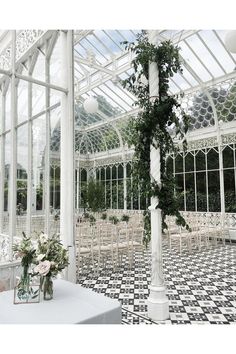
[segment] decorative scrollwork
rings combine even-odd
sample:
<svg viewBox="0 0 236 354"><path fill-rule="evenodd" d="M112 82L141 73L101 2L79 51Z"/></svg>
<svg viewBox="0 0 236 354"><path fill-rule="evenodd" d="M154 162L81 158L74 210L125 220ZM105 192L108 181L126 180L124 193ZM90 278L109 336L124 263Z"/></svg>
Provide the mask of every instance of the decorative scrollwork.
<svg viewBox="0 0 236 354"><path fill-rule="evenodd" d="M20 31L16 38L16 60L20 59L23 54L43 35L46 32L42 30L24 30ZM11 55L12 51L11 44L9 44L9 46L1 53L0 58L0 67L5 70L9 70L11 66Z"/></svg>

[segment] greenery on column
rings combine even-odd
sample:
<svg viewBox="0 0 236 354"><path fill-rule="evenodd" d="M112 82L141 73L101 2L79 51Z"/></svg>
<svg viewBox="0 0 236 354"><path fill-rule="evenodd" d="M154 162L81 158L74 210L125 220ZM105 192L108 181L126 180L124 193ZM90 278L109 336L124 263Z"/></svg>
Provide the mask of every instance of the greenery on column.
<svg viewBox="0 0 236 354"><path fill-rule="evenodd" d="M188 130L188 125L189 117L182 111L178 102L178 97L169 94L169 79L176 73L182 71L179 55L179 48L168 41L161 42L158 46L149 43L146 33L143 32L137 36L137 42L133 43L124 42L126 48L135 53L135 58L132 62L134 71L127 79L122 81L123 87L127 89L137 97L136 105L140 107L141 110L137 118L130 119L130 128L132 132L131 145L133 145L135 150L132 169L133 183L139 186L142 196L150 198L157 197L159 202L157 207L162 210L163 224L163 228L167 227L165 220L166 215L175 215L177 224L189 228L179 211L179 203L174 191L175 183L174 177L166 172L166 158L169 153L177 152L178 148L173 139L181 141L185 150L186 148L186 142L185 135ZM161 186L157 182L151 180L150 175L147 171L150 171L150 146L160 149ZM156 62L159 73L159 96L150 101L148 79L150 62ZM144 243L148 243L151 234L150 229L145 231ZM177 111L181 113L181 118L177 115Z"/></svg>

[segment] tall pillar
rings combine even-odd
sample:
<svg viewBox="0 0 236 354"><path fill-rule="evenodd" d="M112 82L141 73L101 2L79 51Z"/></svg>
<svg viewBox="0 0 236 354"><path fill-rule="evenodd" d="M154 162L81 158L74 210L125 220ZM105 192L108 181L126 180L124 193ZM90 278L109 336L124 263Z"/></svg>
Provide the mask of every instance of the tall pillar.
<svg viewBox="0 0 236 354"><path fill-rule="evenodd" d="M9 237L10 235L9 242L9 259L12 260L12 250L13 240L16 233L16 195L17 173L16 161L17 157L17 146L16 123L16 103L17 105L16 96L15 62L16 54L16 32L14 29L12 32L12 52L11 65L12 75L10 85L11 83L11 127L10 158L10 168L9 191Z"/></svg>
<svg viewBox="0 0 236 354"><path fill-rule="evenodd" d="M61 194L61 203L60 232L63 243L69 250L69 263L66 276L69 281L76 282L76 261L75 248L74 197L74 86L73 78L74 80L73 51L73 31L69 30L67 31L61 31L60 36L62 47L62 87L65 87L69 91L66 93L62 93L61 108Z"/></svg>
<svg viewBox="0 0 236 354"><path fill-rule="evenodd" d="M34 179L33 178L33 142L32 121L32 83L28 81L28 125L27 123L28 131L28 146L27 151L28 155L27 174L27 213L26 230L27 236L31 235L32 224L31 220L32 214L32 203L33 187L32 187ZM28 75L32 75L32 71L29 70Z"/></svg>
<svg viewBox="0 0 236 354"><path fill-rule="evenodd" d="M45 226L45 233L49 235L50 233L50 143L51 135L50 128L51 124L50 119L50 111L47 108L46 112L46 141L44 157L44 182L43 180L44 186L44 204ZM50 67L49 60L50 59L46 58L45 63L45 75L46 83L50 83ZM50 91L48 87L45 90L45 107L48 108L50 105ZM48 47L48 42L47 45Z"/></svg>
<svg viewBox="0 0 236 354"><path fill-rule="evenodd" d="M4 194L5 174L5 137L6 136L2 135L0 137L0 233L3 233L4 223ZM4 130L5 120L5 95L2 94L1 99L2 101L0 105L1 112L0 113L0 133L1 135L5 129Z"/></svg>
<svg viewBox="0 0 236 354"><path fill-rule="evenodd" d="M149 209L151 213L151 255L152 263L150 293L147 303L148 307L148 317L154 320L159 321L167 320L169 317L169 305L165 287L162 266L162 223L161 210L157 209L158 199L153 197L151 200L151 205ZM157 64L153 62L149 62L149 89L150 99L154 101L159 94L159 77ZM151 146L150 157L150 171L151 179L156 181L159 185L161 183L160 166L160 150ZM149 42L155 45L157 44L157 31L151 30L149 33Z"/></svg>

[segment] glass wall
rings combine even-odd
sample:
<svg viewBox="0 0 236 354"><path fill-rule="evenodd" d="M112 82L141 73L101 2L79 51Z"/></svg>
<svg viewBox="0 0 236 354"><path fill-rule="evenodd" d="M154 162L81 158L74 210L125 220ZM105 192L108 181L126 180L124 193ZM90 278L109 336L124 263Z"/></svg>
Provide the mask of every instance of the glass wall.
<svg viewBox="0 0 236 354"><path fill-rule="evenodd" d="M176 193L179 197L180 209L186 211L202 211L217 212L221 211L221 191L224 192L224 196L225 212L236 212L236 169L235 144L222 146L223 168L223 188L221 189L220 180L219 157L219 152L218 147L205 148L188 152L186 154L180 153L175 156L169 156L167 160L167 169L170 174L173 173L176 179Z"/></svg>
<svg viewBox="0 0 236 354"><path fill-rule="evenodd" d="M45 210L60 209L60 136L61 94L61 75L60 75L62 56L62 47L60 31L51 31L40 42L40 46L29 53L29 57L17 66L16 75L5 76L1 83L0 90L0 117L1 171L0 185L1 213L0 232L7 235L11 232L10 237L21 236L23 231L27 233L46 231L46 222L51 228L51 232L55 231L53 215L47 216ZM50 82L59 85L59 87L50 88ZM9 219L13 219L13 227L9 229ZM13 215L14 206L11 211L11 205L15 206L17 212ZM16 226L14 230L14 221Z"/></svg>
<svg viewBox="0 0 236 354"><path fill-rule="evenodd" d="M122 163L114 164L108 166L104 166L95 168L95 173L92 173L90 169L80 168L78 173L79 177L79 207L81 208L85 208L86 204L83 197L84 191L87 187L87 184L89 180L89 176L94 175L98 181L102 184L104 192L104 198L106 209L125 209L125 201L124 196L126 195L126 203L127 209L144 210L149 206L148 201L144 198L141 197L139 189L135 189L132 182L132 176L131 171L132 165L131 161L126 163ZM124 171L126 167L126 180ZM124 190L124 189L126 188L126 194Z"/></svg>

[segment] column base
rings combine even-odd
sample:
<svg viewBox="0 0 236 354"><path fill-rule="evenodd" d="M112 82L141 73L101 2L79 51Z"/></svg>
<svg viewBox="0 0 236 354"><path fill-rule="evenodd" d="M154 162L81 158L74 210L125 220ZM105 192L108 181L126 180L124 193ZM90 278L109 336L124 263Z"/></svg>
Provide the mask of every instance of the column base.
<svg viewBox="0 0 236 354"><path fill-rule="evenodd" d="M149 297L147 301L148 313L148 317L156 321L164 321L168 319L169 319L169 302L165 292L165 287L163 286L158 287L150 285L150 293Z"/></svg>

